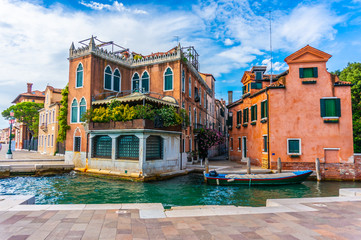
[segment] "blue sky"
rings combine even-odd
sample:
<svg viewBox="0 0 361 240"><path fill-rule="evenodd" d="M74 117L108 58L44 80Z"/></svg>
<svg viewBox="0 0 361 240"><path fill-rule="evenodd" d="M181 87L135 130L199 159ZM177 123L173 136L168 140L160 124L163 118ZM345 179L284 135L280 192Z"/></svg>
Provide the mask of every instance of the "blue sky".
<svg viewBox="0 0 361 240"><path fill-rule="evenodd" d="M160 1L153 0L125 1L101 0L97 1L81 0L46 1L34 0L0 0L0 111L6 109L19 93L26 92L26 82L34 82L33 89L44 90L47 84L60 88L64 87L68 80L68 50L72 41L78 46L77 42L93 35L104 41L112 40L130 50L144 54L171 49L177 44L175 36L178 36L182 46L194 45L200 55L200 71L213 74L216 78L216 97L227 99L227 90L234 90L234 99L241 97L241 87L240 80L244 71L249 69L254 65L270 65L269 44L269 21L267 11L272 11L272 33L274 73L278 73L287 69L287 65L283 61L285 57L308 44L333 55L328 64L328 69L332 71L344 68L348 62L361 62L361 0L296 1L264 0L259 1L245 0L197 1L180 0ZM0 129L8 126L7 121L0 119Z"/></svg>

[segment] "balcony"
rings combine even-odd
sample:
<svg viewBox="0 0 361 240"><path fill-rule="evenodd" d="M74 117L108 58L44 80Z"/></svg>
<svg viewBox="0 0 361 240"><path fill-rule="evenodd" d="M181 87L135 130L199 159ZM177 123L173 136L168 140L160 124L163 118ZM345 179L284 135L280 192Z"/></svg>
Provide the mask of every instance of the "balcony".
<svg viewBox="0 0 361 240"><path fill-rule="evenodd" d="M121 121L98 122L90 122L89 125L89 130L112 130L117 129L115 130L132 129L150 129L154 130L175 131L179 131L183 130L181 125L175 126L164 127L162 123L159 121L154 121L147 119L133 119L133 120L121 122Z"/></svg>
<svg viewBox="0 0 361 240"><path fill-rule="evenodd" d="M42 123L40 126L40 128L43 132L47 132L48 130L47 124L46 123Z"/></svg>

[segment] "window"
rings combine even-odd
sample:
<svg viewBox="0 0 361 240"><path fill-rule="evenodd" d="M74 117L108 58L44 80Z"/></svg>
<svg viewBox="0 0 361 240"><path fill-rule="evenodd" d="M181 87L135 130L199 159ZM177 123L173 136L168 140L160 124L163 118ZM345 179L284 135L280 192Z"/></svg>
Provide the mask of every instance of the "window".
<svg viewBox="0 0 361 240"><path fill-rule="evenodd" d="M243 123L248 123L249 117L249 109L247 108L243 110Z"/></svg>
<svg viewBox="0 0 361 240"><path fill-rule="evenodd" d="M132 80L132 91L135 92L139 92L139 87L140 89L139 83L140 85L139 79L139 75L138 73L134 73Z"/></svg>
<svg viewBox="0 0 361 240"><path fill-rule="evenodd" d="M145 71L142 75L141 87L140 87L143 93L145 93L149 92L149 76L148 72Z"/></svg>
<svg viewBox="0 0 361 240"><path fill-rule="evenodd" d="M246 158L247 156L247 139L244 135L244 137L242 137L243 142L243 146L242 153L243 158Z"/></svg>
<svg viewBox="0 0 361 240"><path fill-rule="evenodd" d="M200 87L199 90L199 100L200 98L199 102L200 106L202 106L202 102L201 104L202 100L201 102L202 98L202 92Z"/></svg>
<svg viewBox="0 0 361 240"><path fill-rule="evenodd" d="M52 121L54 124L55 120L55 110L53 110L52 119L53 117Z"/></svg>
<svg viewBox="0 0 361 240"><path fill-rule="evenodd" d="M189 139L189 152L193 151L192 150L192 139Z"/></svg>
<svg viewBox="0 0 361 240"><path fill-rule="evenodd" d="M76 71L76 86L77 88L82 87L83 87L83 66L80 62L79 64Z"/></svg>
<svg viewBox="0 0 361 240"><path fill-rule="evenodd" d="M191 110L191 106L189 106L189 122L191 125L192 121L192 117Z"/></svg>
<svg viewBox="0 0 361 240"><path fill-rule="evenodd" d="M152 160L159 159L163 159L163 138L159 136L149 136L146 140L146 160Z"/></svg>
<svg viewBox="0 0 361 240"><path fill-rule="evenodd" d="M269 117L268 116L268 103L266 99L265 101L261 102L261 119Z"/></svg>
<svg viewBox="0 0 361 240"><path fill-rule="evenodd" d="M256 121L257 119L257 105L253 105L252 107L251 105L251 121Z"/></svg>
<svg viewBox="0 0 361 240"><path fill-rule="evenodd" d="M302 78L317 78L318 76L318 68L316 67L312 67L314 68L299 68L299 77Z"/></svg>
<svg viewBox="0 0 361 240"><path fill-rule="evenodd" d="M82 117L86 112L86 102L84 98L82 98L79 105L79 120L80 122Z"/></svg>
<svg viewBox="0 0 361 240"><path fill-rule="evenodd" d="M233 151L233 138L230 138L230 150Z"/></svg>
<svg viewBox="0 0 361 240"><path fill-rule="evenodd" d="M80 152L81 141L81 137L74 137L74 152Z"/></svg>
<svg viewBox="0 0 361 240"><path fill-rule="evenodd" d="M165 72L164 75L164 91L174 90L173 89L173 73L170 67L168 67Z"/></svg>
<svg viewBox="0 0 361 240"><path fill-rule="evenodd" d="M107 66L105 69L104 74L104 89L111 90L112 90L112 71L110 67L111 66Z"/></svg>
<svg viewBox="0 0 361 240"><path fill-rule="evenodd" d="M182 142L182 152L185 152L185 140L183 137Z"/></svg>
<svg viewBox="0 0 361 240"><path fill-rule="evenodd" d="M261 82L257 82L256 84L256 82L252 82L252 83L248 85L249 87L250 85L251 89L262 89L262 83Z"/></svg>
<svg viewBox="0 0 361 240"><path fill-rule="evenodd" d="M340 99L338 98L322 98L321 100L320 98L321 116L322 117L341 117L341 110Z"/></svg>
<svg viewBox="0 0 361 240"><path fill-rule="evenodd" d="M207 108L207 95L205 90L204 93L204 108Z"/></svg>
<svg viewBox="0 0 361 240"><path fill-rule="evenodd" d="M192 97L192 88L191 77L189 77L189 97Z"/></svg>
<svg viewBox="0 0 361 240"><path fill-rule="evenodd" d="M238 111L237 112L237 125L242 123L242 110Z"/></svg>
<svg viewBox="0 0 361 240"><path fill-rule="evenodd" d="M186 102L182 101L182 106L183 110L185 107L185 103Z"/></svg>
<svg viewBox="0 0 361 240"><path fill-rule="evenodd" d="M74 99L71 106L71 122L74 123L78 122L78 104L76 99Z"/></svg>
<svg viewBox="0 0 361 240"><path fill-rule="evenodd" d="M183 69L182 74L182 92L185 92L185 73Z"/></svg>
<svg viewBox="0 0 361 240"><path fill-rule="evenodd" d="M301 155L301 139L287 139L287 154L290 155Z"/></svg>
<svg viewBox="0 0 361 240"><path fill-rule="evenodd" d="M102 136L97 136L93 138L93 144L92 155L93 157L104 158L111 158L112 152L112 138L108 136L104 135Z"/></svg>
<svg viewBox="0 0 361 240"><path fill-rule="evenodd" d="M118 91L119 93L120 89L120 72L117 68L114 72L113 81L113 89L114 91Z"/></svg>
<svg viewBox="0 0 361 240"><path fill-rule="evenodd" d="M48 138L47 141L48 139L47 143L47 147L51 146L50 145L50 133L47 138Z"/></svg>
<svg viewBox="0 0 361 240"><path fill-rule="evenodd" d="M267 135L263 135L263 152L267 153L268 151L268 136Z"/></svg>
<svg viewBox="0 0 361 240"><path fill-rule="evenodd" d="M49 125L51 122L51 118L52 112L50 110L49 115Z"/></svg>
<svg viewBox="0 0 361 240"><path fill-rule="evenodd" d="M51 145L53 148L54 135L51 135Z"/></svg>
<svg viewBox="0 0 361 240"><path fill-rule="evenodd" d="M194 123L197 124L197 111L195 107L194 110Z"/></svg>
<svg viewBox="0 0 361 240"><path fill-rule="evenodd" d="M117 154L116 156L119 160L119 158L126 159L135 159L133 160L139 159L139 140L136 136L132 135L127 135L123 136L120 136L117 140Z"/></svg>
<svg viewBox="0 0 361 240"><path fill-rule="evenodd" d="M258 80L262 80L262 72L260 71L256 71L255 74L255 79Z"/></svg>
<svg viewBox="0 0 361 240"><path fill-rule="evenodd" d="M238 138L238 149L240 152L242 148L241 139L242 138Z"/></svg>

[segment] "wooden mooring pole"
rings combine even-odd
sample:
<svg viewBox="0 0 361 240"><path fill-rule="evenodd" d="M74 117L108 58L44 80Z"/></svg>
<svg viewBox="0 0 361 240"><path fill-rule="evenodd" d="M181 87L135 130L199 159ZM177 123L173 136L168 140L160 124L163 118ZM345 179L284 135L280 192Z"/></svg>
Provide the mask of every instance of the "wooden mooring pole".
<svg viewBox="0 0 361 240"><path fill-rule="evenodd" d="M282 171L282 163L280 158L278 158L277 163L277 169L278 173L281 173Z"/></svg>
<svg viewBox="0 0 361 240"><path fill-rule="evenodd" d="M251 163L250 158L247 158L247 174L251 174Z"/></svg>
<svg viewBox="0 0 361 240"><path fill-rule="evenodd" d="M208 173L209 173L209 164L208 157L206 157L205 160L205 172Z"/></svg>
<svg viewBox="0 0 361 240"><path fill-rule="evenodd" d="M315 167L316 169L317 181L321 181L320 165L320 163L319 158L316 158Z"/></svg>

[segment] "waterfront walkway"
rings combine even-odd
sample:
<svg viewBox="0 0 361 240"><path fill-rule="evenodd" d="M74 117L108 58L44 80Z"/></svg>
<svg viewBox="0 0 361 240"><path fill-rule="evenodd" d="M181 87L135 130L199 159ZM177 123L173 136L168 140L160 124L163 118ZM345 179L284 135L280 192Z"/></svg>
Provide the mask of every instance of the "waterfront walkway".
<svg viewBox="0 0 361 240"><path fill-rule="evenodd" d="M361 239L361 189L340 189L340 197L284 199L267 201L267 207L243 207L227 206L183 207L164 210L161 204L111 204L89 205L82 204L74 205L17 205L23 202L32 204L33 198L17 196L0 196L0 238L12 240L19 239L155 239L285 239Z"/></svg>

